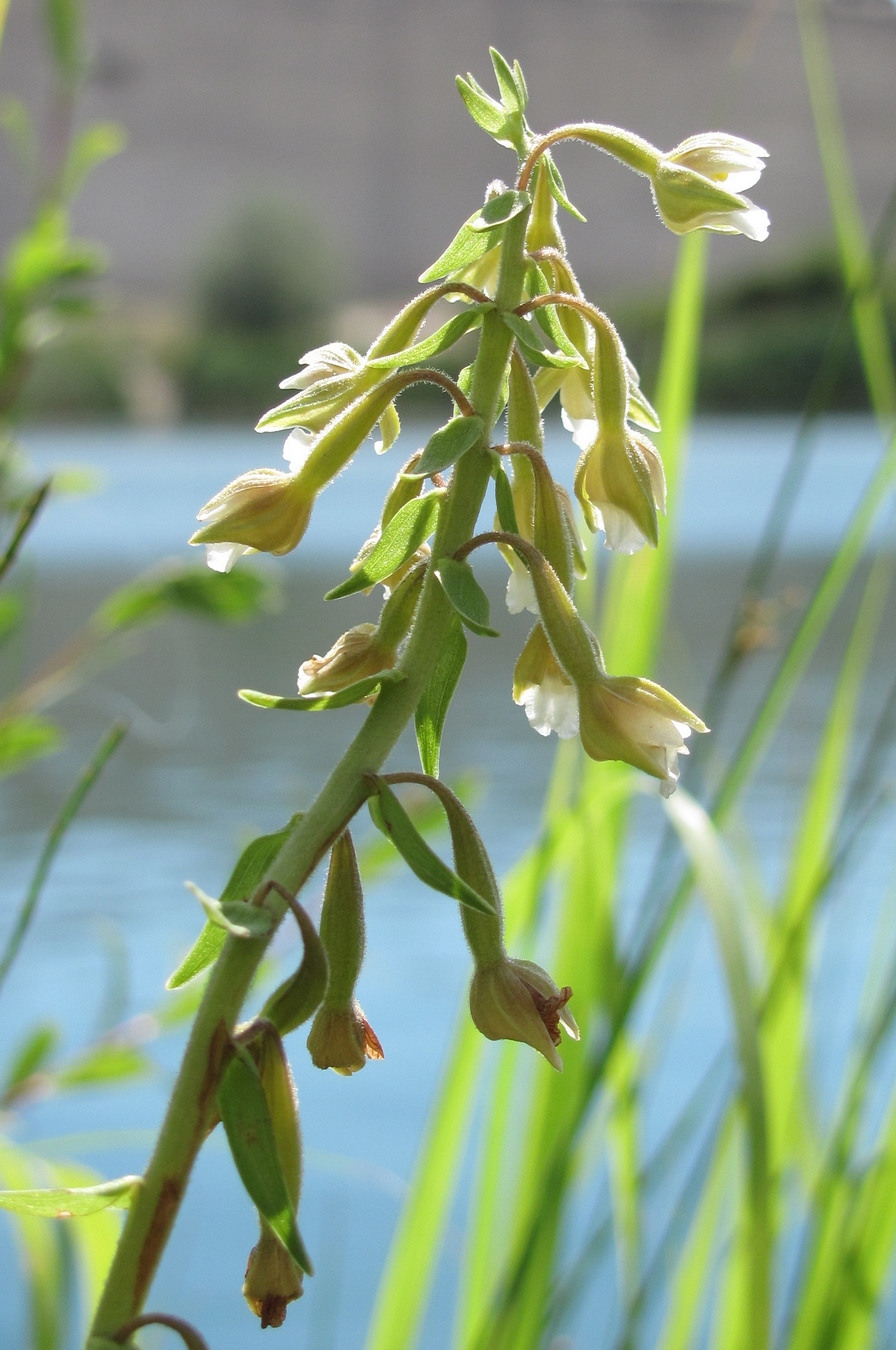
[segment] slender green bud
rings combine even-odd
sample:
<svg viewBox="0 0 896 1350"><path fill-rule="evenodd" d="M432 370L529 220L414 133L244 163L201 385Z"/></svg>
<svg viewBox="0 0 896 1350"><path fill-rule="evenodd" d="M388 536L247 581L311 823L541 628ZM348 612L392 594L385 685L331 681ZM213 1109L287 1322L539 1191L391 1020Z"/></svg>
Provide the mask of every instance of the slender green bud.
<svg viewBox="0 0 896 1350"><path fill-rule="evenodd" d="M365 947L365 929L363 895L357 861L350 835L347 831L333 845L320 923L320 936L327 953L329 976L324 1001L314 1018L307 1043L313 1063L320 1068L332 1068L345 1076L362 1069L368 1059L383 1059L382 1048L353 994L363 962Z"/></svg>

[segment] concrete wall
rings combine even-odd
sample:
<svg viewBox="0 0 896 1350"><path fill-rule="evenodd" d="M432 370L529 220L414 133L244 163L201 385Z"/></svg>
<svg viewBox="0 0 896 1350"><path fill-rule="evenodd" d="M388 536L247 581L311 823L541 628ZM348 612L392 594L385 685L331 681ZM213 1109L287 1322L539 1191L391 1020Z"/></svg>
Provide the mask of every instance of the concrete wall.
<svg viewBox="0 0 896 1350"><path fill-rule="evenodd" d="M130 148L93 178L76 215L80 229L107 242L114 261L113 279L124 293L175 297L206 236L253 193L301 202L318 219L363 294L403 294L480 200L485 182L513 174L513 159L471 123L454 89L454 73L470 69L490 88L489 42L521 60L531 88L530 121L538 130L581 117L621 123L668 147L695 131L720 128L758 140L771 151L770 167L754 195L772 214L772 238L763 246L739 238L716 241L713 266L737 272L800 254L806 245L830 236L830 222L802 68L795 12L766 0L748 6L737 0L463 0L438 5L422 0L112 0L88 0L93 73L84 114L121 121L130 133ZM862 207L873 224L896 178L896 10L887 0L829 6L827 24ZM570 147L559 156L568 188L590 220L566 231L581 274L608 295L665 281L676 245L655 219L645 183L584 147ZM13 0L0 66L3 87L38 99L43 84L37 0ZM0 174L0 226L7 235L16 208L7 165Z"/></svg>

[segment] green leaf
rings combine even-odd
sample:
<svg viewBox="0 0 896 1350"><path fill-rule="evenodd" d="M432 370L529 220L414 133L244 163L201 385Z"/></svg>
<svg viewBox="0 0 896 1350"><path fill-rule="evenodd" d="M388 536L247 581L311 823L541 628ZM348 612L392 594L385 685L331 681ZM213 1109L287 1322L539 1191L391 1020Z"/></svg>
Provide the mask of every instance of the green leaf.
<svg viewBox="0 0 896 1350"><path fill-rule="evenodd" d="M460 620L455 619L441 647L427 687L415 710L415 727L422 771L438 777L441 736L447 713L466 659L467 643Z"/></svg>
<svg viewBox="0 0 896 1350"><path fill-rule="evenodd" d="M376 795L368 799L368 805L375 824L390 839L416 876L428 886L482 913L493 915L495 911L491 903L460 878L429 848L392 790L381 778L371 776L376 785Z"/></svg>
<svg viewBox="0 0 896 1350"><path fill-rule="evenodd" d="M45 0L44 13L54 57L60 73L66 81L75 81L80 74L83 64L82 39L82 18L79 0Z"/></svg>
<svg viewBox="0 0 896 1350"><path fill-rule="evenodd" d="M500 526L503 531L517 535L520 533L516 516L512 490L508 476L502 465L498 464L495 470L495 494L497 513Z"/></svg>
<svg viewBox="0 0 896 1350"><path fill-rule="evenodd" d="M567 195L562 178L554 160L550 153L546 153L542 158L542 162L545 166L548 177L548 183L551 194L558 204L576 219L584 223L587 219L571 202Z"/></svg>
<svg viewBox="0 0 896 1350"><path fill-rule="evenodd" d="M480 211L476 211L463 225L442 255L418 279L423 284L435 281L469 266L476 262L492 249L499 241L484 230L475 231L471 228L472 222L480 217Z"/></svg>
<svg viewBox="0 0 896 1350"><path fill-rule="evenodd" d="M59 1088L66 1089L94 1086L143 1076L150 1072L152 1066L146 1055L135 1046L127 1044L104 1043L92 1048L85 1054L54 1073L54 1082Z"/></svg>
<svg viewBox="0 0 896 1350"><path fill-rule="evenodd" d="M27 891L13 923L0 959L0 986L5 979L16 958L31 922L51 866L67 830L91 788L97 780L104 767L124 737L126 728L119 724L112 727L103 739L93 757L82 772L50 829L38 859Z"/></svg>
<svg viewBox="0 0 896 1350"><path fill-rule="evenodd" d="M0 1096L0 1101L7 1103L15 1098L21 1085L46 1065L53 1055L59 1043L59 1034L57 1029L52 1023L44 1023L29 1031L24 1041L16 1052L7 1072Z"/></svg>
<svg viewBox="0 0 896 1350"><path fill-rule="evenodd" d="M480 323L484 312L493 306L475 305L467 307L447 322L434 333L411 346L399 351L370 359L368 363L370 367L378 369L391 369L428 360L451 347L459 338L472 328Z"/></svg>
<svg viewBox="0 0 896 1350"><path fill-rule="evenodd" d="M490 231L502 226L528 208L531 203L531 198L527 192L515 189L507 190L487 200L478 214L469 220L468 227L475 232Z"/></svg>
<svg viewBox="0 0 896 1350"><path fill-rule="evenodd" d="M109 1207L128 1208L133 1194L142 1183L142 1177L131 1175L85 1187L0 1191L0 1206L15 1213L55 1218L79 1217L95 1213Z"/></svg>
<svg viewBox="0 0 896 1350"><path fill-rule="evenodd" d="M562 352L547 352L538 329L530 322L511 312L506 312L502 314L502 321L510 328L526 357L532 364L562 368L568 368L584 365L580 354L571 347L572 355L567 355Z"/></svg>
<svg viewBox="0 0 896 1350"><path fill-rule="evenodd" d="M59 748L62 738L59 728L47 719L30 714L12 718L0 725L0 776L11 774L19 771L34 760L53 753Z"/></svg>
<svg viewBox="0 0 896 1350"><path fill-rule="evenodd" d="M340 708L359 702L381 685L387 683L399 683L407 678L403 672L394 668L379 672L332 693L303 695L294 697L281 697L247 689L239 690L238 695L242 700L254 706L269 709L300 711L314 711Z"/></svg>
<svg viewBox="0 0 896 1350"><path fill-rule="evenodd" d="M24 602L20 596L9 594L2 594L0 598L0 642L8 636L20 625L24 612Z"/></svg>
<svg viewBox="0 0 896 1350"><path fill-rule="evenodd" d="M462 76L456 76L456 85L468 111L474 122L491 135L499 133L505 125L505 115L499 104L488 96L470 73L465 80Z"/></svg>
<svg viewBox="0 0 896 1350"><path fill-rule="evenodd" d="M403 476L409 478L424 478L448 468L481 439L484 429L482 419L476 416L460 416L454 418L434 433L427 443L422 455L414 469Z"/></svg>
<svg viewBox="0 0 896 1350"><path fill-rule="evenodd" d="M220 896L221 903L244 899L254 893L300 816L294 816L284 828L277 832L257 837L242 852ZM214 961L224 944L226 934L223 929L208 921L187 956L167 981L166 988L173 991L197 976Z"/></svg>
<svg viewBox="0 0 896 1350"><path fill-rule="evenodd" d="M489 624L489 601L476 580L471 567L465 560L461 562L449 557L444 557L437 562L436 573L448 599L466 626L479 635L495 637L500 636Z"/></svg>
<svg viewBox="0 0 896 1350"><path fill-rule="evenodd" d="M107 122L91 125L74 138L69 150L64 172L64 195L70 200L75 197L92 171L105 161L119 154L125 147L127 138L122 128L116 123Z"/></svg>
<svg viewBox="0 0 896 1350"><path fill-rule="evenodd" d="M525 99L521 97L521 91L517 83L514 71L499 51L490 47L489 52L496 79L504 107L510 112L521 113L525 107Z"/></svg>
<svg viewBox="0 0 896 1350"><path fill-rule="evenodd" d="M138 579L114 592L105 601L95 615L94 622L110 633L158 620L172 612L182 612L224 622L243 622L261 612L272 609L277 592L275 587L266 579L247 569L223 574L210 572L206 567L180 566Z"/></svg>
<svg viewBox="0 0 896 1350"><path fill-rule="evenodd" d="M250 1056L238 1045L224 1073L217 1093L222 1122L236 1167L247 1193L264 1219L268 1222L294 1261L309 1275L313 1274L313 1267L298 1230L277 1150L274 1128L260 1075Z"/></svg>
<svg viewBox="0 0 896 1350"><path fill-rule="evenodd" d="M434 530L442 500L441 492L433 492L413 499L400 508L386 526L377 542L354 573L324 597L328 600L340 598L366 589L390 576L412 557L415 552ZM481 421L477 435L481 434ZM457 419L466 421L475 419Z"/></svg>
<svg viewBox="0 0 896 1350"><path fill-rule="evenodd" d="M296 902L292 911L299 926L303 943L303 958L297 971L277 988L265 1002L260 1017L271 1023L282 1037L294 1030L311 1016L322 1001L327 988L328 972L326 952L318 932L304 908Z"/></svg>
<svg viewBox="0 0 896 1350"><path fill-rule="evenodd" d="M240 900L222 902L209 896L191 882L186 882L187 889L199 900L210 922L232 936L242 939L264 937L270 932L273 922L273 915L262 907Z"/></svg>

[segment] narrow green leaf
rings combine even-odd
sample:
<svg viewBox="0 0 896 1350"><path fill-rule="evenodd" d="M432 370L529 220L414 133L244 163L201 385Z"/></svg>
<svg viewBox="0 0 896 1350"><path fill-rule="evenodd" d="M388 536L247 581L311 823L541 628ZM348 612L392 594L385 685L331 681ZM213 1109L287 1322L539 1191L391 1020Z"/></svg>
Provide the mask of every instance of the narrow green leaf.
<svg viewBox="0 0 896 1350"><path fill-rule="evenodd" d="M206 567L179 566L142 577L112 593L95 614L93 622L109 633L156 621L173 612L182 612L226 622L242 622L273 606L276 591L269 581L249 570L235 571L226 574L212 573Z"/></svg>
<svg viewBox="0 0 896 1350"><path fill-rule="evenodd" d="M282 1171L273 1125L260 1075L250 1056L238 1045L224 1072L218 1092L218 1101L222 1122L236 1167L247 1193L264 1219L268 1222L296 1264L309 1275L313 1274L313 1267L300 1235Z"/></svg>
<svg viewBox="0 0 896 1350"><path fill-rule="evenodd" d="M538 328L530 322L511 312L502 313L502 321L510 328L527 359L534 365L562 368L570 368L583 365L581 355L566 341L573 354L569 355L561 351L550 352L546 348Z"/></svg>
<svg viewBox="0 0 896 1350"><path fill-rule="evenodd" d="M440 742L447 713L466 659L467 643L460 620L454 619L439 653L427 687L415 710L415 726L421 765L424 772L437 778L439 770Z"/></svg>
<svg viewBox="0 0 896 1350"><path fill-rule="evenodd" d="M95 754L83 771L48 834L27 892L15 920L0 961L0 986L6 977L17 955L31 922L53 860L65 834L85 798L107 762L123 739L127 728L120 724L114 726L101 742Z"/></svg>
<svg viewBox="0 0 896 1350"><path fill-rule="evenodd" d="M275 833L258 837L243 850L220 897L221 903L245 899L255 891L300 816L294 816L283 829ZM166 988L173 991L197 976L215 960L226 939L225 930L208 921L188 954L167 981Z"/></svg>
<svg viewBox="0 0 896 1350"><path fill-rule="evenodd" d="M399 509L386 526L377 542L354 573L324 597L328 600L339 598L365 590L389 576L409 560L435 528L442 497L440 492L433 492L413 499ZM466 422L479 419L459 419ZM481 422L477 434L481 433Z"/></svg>
<svg viewBox="0 0 896 1350"><path fill-rule="evenodd" d="M498 241L486 232L472 230L471 223L481 215L478 210L464 224L443 253L418 279L423 284L428 284L471 265L485 255Z"/></svg>
<svg viewBox="0 0 896 1350"><path fill-rule="evenodd" d="M449 320L431 335L400 351L373 358L368 363L370 367L381 369L391 369L401 366L411 365L428 360L453 346L456 341L468 331L480 323L484 312L491 306L474 305L465 308Z"/></svg>
<svg viewBox="0 0 896 1350"><path fill-rule="evenodd" d="M576 219L584 223L587 219L570 200L566 192L564 184L558 168L550 153L546 153L542 158L548 177L548 183L551 194L558 204Z"/></svg>
<svg viewBox="0 0 896 1350"><path fill-rule="evenodd" d="M439 560L436 572L445 594L465 625L479 635L498 637L498 632L489 626L489 603L486 595L476 580L469 563L446 557Z"/></svg>
<svg viewBox="0 0 896 1350"><path fill-rule="evenodd" d="M311 1016L323 999L327 987L328 971L326 953L318 931L302 906L295 902L291 908L300 929L303 943L303 958L297 971L277 988L264 1004L260 1016L271 1023L282 1037L294 1030Z"/></svg>
<svg viewBox="0 0 896 1350"><path fill-rule="evenodd" d="M12 718L0 724L0 776L16 773L33 761L53 753L59 748L62 738L59 728L50 719L28 714Z"/></svg>
<svg viewBox="0 0 896 1350"><path fill-rule="evenodd" d="M419 460L413 470L403 475L408 478L425 478L450 467L483 436L484 424L479 416L460 416L454 418L430 437Z"/></svg>
<svg viewBox="0 0 896 1350"><path fill-rule="evenodd" d="M34 1074L42 1069L52 1057L59 1043L58 1029L52 1023L44 1023L30 1030L14 1056L6 1075L0 1095L0 1101L7 1103L16 1097L18 1088Z"/></svg>
<svg viewBox="0 0 896 1350"><path fill-rule="evenodd" d="M400 683L408 677L401 671L393 668L372 675L332 693L307 695L292 697L280 697L253 690L239 690L238 695L243 701L260 708L298 711L312 711L341 708L359 702L381 685L388 683Z"/></svg>
<svg viewBox="0 0 896 1350"><path fill-rule="evenodd" d="M418 878L431 888L483 913L493 915L495 911L491 903L460 878L429 848L391 788L381 779L374 777L377 795L367 799L373 821L392 841L398 851Z"/></svg>
<svg viewBox="0 0 896 1350"><path fill-rule="evenodd" d="M131 1044L103 1043L89 1050L83 1055L56 1071L53 1076L55 1085L61 1089L69 1089L100 1085L145 1076L151 1071L151 1062L143 1051Z"/></svg>
<svg viewBox="0 0 896 1350"><path fill-rule="evenodd" d="M184 884L199 901L210 922L236 938L255 938L265 936L271 931L273 917L268 910L245 901L220 901L209 896L190 881Z"/></svg>
<svg viewBox="0 0 896 1350"><path fill-rule="evenodd" d="M14 562L23 541L32 527L39 513L46 501L54 484L54 480L49 478L36 487L22 507L10 540L0 558L0 579L2 579Z"/></svg>
<svg viewBox="0 0 896 1350"><path fill-rule="evenodd" d="M15 1213L55 1218L79 1217L91 1214L112 1206L119 1208L128 1208L132 1196L143 1180L138 1176L131 1175L87 1187L0 1191L0 1206Z"/></svg>
<svg viewBox="0 0 896 1350"><path fill-rule="evenodd" d="M456 76L456 85L468 111L474 122L490 134L494 135L504 127L505 115L501 107L483 91L471 74L465 79L460 76Z"/></svg>
<svg viewBox="0 0 896 1350"><path fill-rule="evenodd" d="M489 48L490 55L496 79L503 103L507 110L516 113L522 112L525 105L520 98L520 94L513 71L506 60L496 48Z"/></svg>
<svg viewBox="0 0 896 1350"><path fill-rule="evenodd" d="M477 233L492 230L505 224L528 208L531 203L531 198L527 192L514 189L507 190L487 200L477 215L470 220L468 228Z"/></svg>
<svg viewBox="0 0 896 1350"><path fill-rule="evenodd" d="M516 516L512 490L508 476L502 465L499 464L495 471L495 495L498 518L501 529L509 533L516 534L520 533Z"/></svg>

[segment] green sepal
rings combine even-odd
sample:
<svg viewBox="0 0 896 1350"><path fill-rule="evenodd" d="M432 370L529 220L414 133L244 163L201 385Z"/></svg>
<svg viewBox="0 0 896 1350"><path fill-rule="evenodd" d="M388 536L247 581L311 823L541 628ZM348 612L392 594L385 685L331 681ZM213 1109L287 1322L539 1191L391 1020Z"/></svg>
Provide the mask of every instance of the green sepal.
<svg viewBox="0 0 896 1350"><path fill-rule="evenodd" d="M467 224L468 228L477 233L493 230L505 224L528 208L531 203L531 198L527 191L508 189L486 201L480 210Z"/></svg>
<svg viewBox="0 0 896 1350"><path fill-rule="evenodd" d="M360 369L317 381L289 397L263 415L255 427L258 431L283 430L296 426L312 424L317 427L327 420L327 414L344 406L353 391L364 392L358 388Z"/></svg>
<svg viewBox="0 0 896 1350"><path fill-rule="evenodd" d="M472 222L480 217L481 211L477 210L462 226L444 252L418 279L423 284L439 280L473 264L485 255L499 241L481 228L475 232L472 228Z"/></svg>
<svg viewBox="0 0 896 1350"><path fill-rule="evenodd" d="M52 1218L82 1217L112 1207L128 1209L133 1193L142 1183L141 1176L129 1175L88 1187L35 1189L0 1191L0 1206L15 1213Z"/></svg>
<svg viewBox="0 0 896 1350"><path fill-rule="evenodd" d="M557 311L557 307L553 305L540 306L533 311L533 318L542 330L563 353L575 358L575 364L584 369L588 368L589 362L572 341L563 326ZM526 280L529 291L532 296L548 294L550 287L542 269L533 262L527 269Z"/></svg>
<svg viewBox="0 0 896 1350"><path fill-rule="evenodd" d="M371 780L376 786L376 794L368 799L368 806L375 825L388 836L415 875L428 886L482 913L493 915L495 911L491 903L454 873L427 844L416 828L393 791L381 778L372 775Z"/></svg>
<svg viewBox="0 0 896 1350"><path fill-rule="evenodd" d="M496 509L500 526L503 531L516 535L520 533L519 526L517 520L511 485L504 467L499 464L494 472Z"/></svg>
<svg viewBox="0 0 896 1350"><path fill-rule="evenodd" d="M280 697L259 691L244 689L238 691L238 697L255 707L296 711L314 711L341 708L361 701L381 685L388 683L399 683L408 678L402 671L392 668L374 674L332 693L302 695L294 697Z"/></svg>
<svg viewBox="0 0 896 1350"><path fill-rule="evenodd" d="M398 438L401 428L400 419L394 404L390 403L384 411L378 423L381 439L375 446L377 453L383 454L393 445Z"/></svg>
<svg viewBox="0 0 896 1350"><path fill-rule="evenodd" d="M432 435L414 469L403 476L410 478L426 478L451 466L481 439L484 429L482 419L477 416L460 416L452 419Z"/></svg>
<svg viewBox="0 0 896 1350"><path fill-rule="evenodd" d="M192 882L186 882L186 887L198 899L210 922L232 936L242 939L264 937L271 931L273 920L272 914L262 907L240 900L222 902L209 896Z"/></svg>
<svg viewBox="0 0 896 1350"><path fill-rule="evenodd" d="M456 79L456 85L468 111L474 122L491 135L496 136L503 128L506 120L504 112L500 105L485 92L469 72L466 79L458 75Z"/></svg>
<svg viewBox="0 0 896 1350"><path fill-rule="evenodd" d="M322 1001L327 988L328 970L326 953L317 930L303 907L295 902L293 913L299 926L303 943L303 957L297 971L271 994L261 1010L260 1017L270 1022L281 1036L294 1030L312 1015Z"/></svg>
<svg viewBox="0 0 896 1350"><path fill-rule="evenodd" d="M460 620L455 616L442 644L426 689L415 710L415 728L421 765L425 773L438 777L441 737L447 713L463 668L467 653L467 643Z"/></svg>
<svg viewBox="0 0 896 1350"><path fill-rule="evenodd" d="M417 343L400 351L373 358L369 362L370 367L378 369L391 369L401 366L411 365L428 360L451 347L465 333L481 322L483 313L493 306L473 305L462 310L431 335Z"/></svg>
<svg viewBox="0 0 896 1350"><path fill-rule="evenodd" d="M447 598L465 625L479 635L496 637L500 634L489 626L489 603L486 595L476 580L469 563L449 557L444 557L439 560L435 570Z"/></svg>
<svg viewBox="0 0 896 1350"><path fill-rule="evenodd" d="M261 1215L268 1223L298 1266L308 1274L313 1275L313 1267L299 1232L278 1153L274 1128L260 1075L249 1053L241 1046L234 1046L234 1052L222 1076L217 1095L221 1119L235 1165L245 1190Z"/></svg>
<svg viewBox="0 0 896 1350"><path fill-rule="evenodd" d="M490 47L489 52L496 79L504 107L509 111L520 114L525 111L527 100L527 90L517 61L512 69L503 56L496 48Z"/></svg>
<svg viewBox="0 0 896 1350"><path fill-rule="evenodd" d="M584 364L579 353L571 348L573 355L566 355L563 351L549 352L545 349L538 329L514 312L504 312L501 317L503 321L512 332L528 360L537 365L564 368L580 367Z"/></svg>
<svg viewBox="0 0 896 1350"><path fill-rule="evenodd" d="M554 200L564 209L579 221L585 223L586 218L571 201L568 196L559 170L549 152L541 157L546 169L549 189Z"/></svg>
<svg viewBox="0 0 896 1350"><path fill-rule="evenodd" d="M292 829L301 817L296 814L283 829L272 834L257 837L242 852L219 898L221 904L244 899L252 894L263 879L270 866ZM174 990L189 982L209 966L216 958L224 944L226 937L225 930L208 921L188 954L166 983L166 989Z"/></svg>
<svg viewBox="0 0 896 1350"><path fill-rule="evenodd" d="M330 600L350 595L368 588L390 576L409 560L435 528L442 497L441 492L432 492L408 502L397 511L386 526L377 542L354 573L341 584L326 594L325 599ZM477 439L482 425L480 421Z"/></svg>

